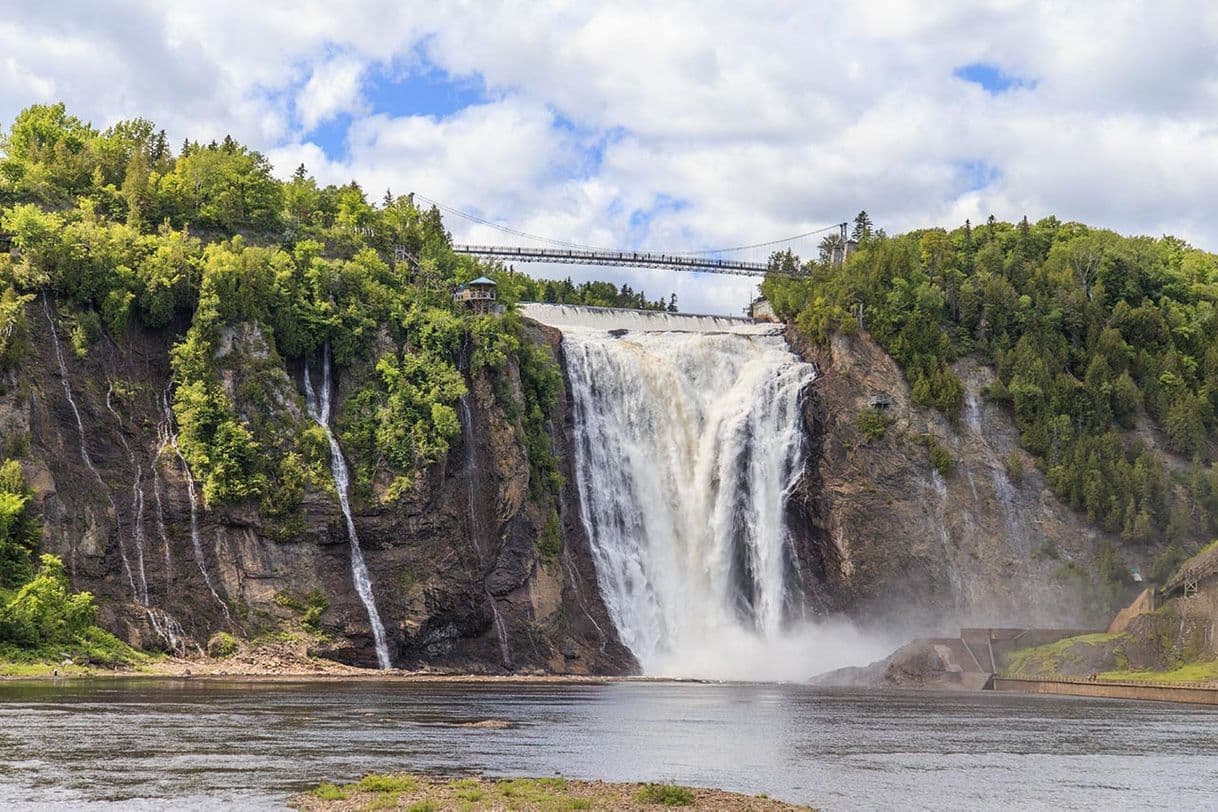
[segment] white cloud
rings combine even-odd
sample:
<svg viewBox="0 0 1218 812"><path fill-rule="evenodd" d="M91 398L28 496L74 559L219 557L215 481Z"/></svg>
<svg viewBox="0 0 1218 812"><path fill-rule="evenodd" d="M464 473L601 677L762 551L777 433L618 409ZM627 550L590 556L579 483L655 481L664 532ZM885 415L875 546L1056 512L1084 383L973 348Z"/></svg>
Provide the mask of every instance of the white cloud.
<svg viewBox="0 0 1218 812"><path fill-rule="evenodd" d="M314 67L311 75L296 97L296 110L303 129L308 131L339 114L346 113L353 114L362 112L367 108L361 93L361 80L366 67L363 61L349 57L336 57Z"/></svg>
<svg viewBox="0 0 1218 812"><path fill-rule="evenodd" d="M232 135L267 151L284 175L302 161L325 181L359 180L375 198L385 189L419 192L532 232L598 245L640 244L674 250L755 242L846 219L863 207L888 231L986 218L1057 215L1133 233L1175 232L1200 245L1218 249L1218 226L1209 215L1218 202L1218 9L1206 4L995 2L800 4L750 2L429 4L384 1L163 4L148 0L106 0L14 9L0 23L0 120L8 121L25 103L62 98L75 113L100 124L142 114L166 126L174 140ZM367 87L380 70L421 64L458 77L476 77L489 91L489 100L444 117L375 110ZM603 272L659 295L675 288L685 308L738 310L749 281L617 269ZM996 96L953 76L954 68L979 61L1036 84ZM344 112L355 118L341 159L307 142L310 129ZM964 165L993 167L995 180L981 189L968 188ZM458 237L490 240L494 232L452 220Z"/></svg>

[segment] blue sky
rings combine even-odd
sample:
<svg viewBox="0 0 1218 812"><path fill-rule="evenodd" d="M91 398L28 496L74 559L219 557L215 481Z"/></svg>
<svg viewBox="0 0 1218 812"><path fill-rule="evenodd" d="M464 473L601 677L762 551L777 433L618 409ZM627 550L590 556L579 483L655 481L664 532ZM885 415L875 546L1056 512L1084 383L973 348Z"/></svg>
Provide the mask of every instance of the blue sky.
<svg viewBox="0 0 1218 812"><path fill-rule="evenodd" d="M425 64L395 69L375 66L365 72L359 83L367 114L385 115L396 118L417 116L440 118L451 116L470 106L486 103L489 99L480 76L454 77L433 65ZM341 160L347 157L346 133L356 116L351 113L339 112L317 123L302 134L305 138L319 146L331 160Z"/></svg>
<svg viewBox="0 0 1218 812"><path fill-rule="evenodd" d="M174 3L134 0L108 5L68 0L8 8L0 30L0 125L29 103L63 100L74 113L100 126L141 115L165 127L172 141L234 137L263 151L284 177L303 162L322 182L359 181L375 201L385 190L414 191L520 230L584 244L678 251L759 242L847 220L863 208L888 232L997 218L1059 216L1137 234L1173 233L1203 247L1218 248L1218 126L1218 7L1212 4L1078 3L949 0L931 5L891 0L851 4L742 2L718 5L686 0L453 5L394 0ZM625 269L545 269L542 273L607 278L658 294L674 291L688 310L737 312L752 290L748 280ZM500 240L492 229L449 218L458 240Z"/></svg>
<svg viewBox="0 0 1218 812"><path fill-rule="evenodd" d="M998 65L983 63L972 63L958 67L953 71L953 75L965 81L976 84L991 95L998 95L1020 89L1034 89L1036 81L1009 74Z"/></svg>

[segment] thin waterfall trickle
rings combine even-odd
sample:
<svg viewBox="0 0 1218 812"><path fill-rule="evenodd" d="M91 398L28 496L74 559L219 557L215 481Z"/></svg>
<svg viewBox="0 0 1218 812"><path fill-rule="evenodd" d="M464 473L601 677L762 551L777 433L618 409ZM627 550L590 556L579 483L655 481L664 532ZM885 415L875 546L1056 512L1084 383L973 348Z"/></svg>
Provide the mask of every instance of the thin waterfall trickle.
<svg viewBox="0 0 1218 812"><path fill-rule="evenodd" d="M164 507L159 469L159 461L162 454L159 449L157 454L152 463L153 477L153 489L157 532L162 544L165 568L164 576L167 587L172 580L172 558L164 516Z"/></svg>
<svg viewBox="0 0 1218 812"><path fill-rule="evenodd" d="M145 501L143 486L143 467L137 460L134 450L124 435L125 425L121 416L114 406L112 401L114 386L112 381L108 388L105 400L106 407L115 419L119 428L119 438L135 471L132 500L133 536L136 546L139 580L139 591L138 600L152 629L165 643L172 654L179 657L186 657L189 639L178 620L168 612L151 604L145 566L145 530L144 523ZM160 512L161 508L159 486L155 481L155 460L153 461L154 486L158 511L158 525L165 548L167 568L170 562L168 542ZM195 649L202 655L203 649L194 643ZM162 452L158 449L157 458Z"/></svg>
<svg viewBox="0 0 1218 812"><path fill-rule="evenodd" d="M42 295L43 310L51 332L53 349L60 375L61 384L67 401L73 413L78 434L80 455L83 461L102 489L110 506L115 523L114 531L117 538L121 558L134 600L139 601L139 593L123 539L117 525L118 511L109 488L101 476L87 450L86 437L81 416L72 391L67 368L60 343L56 326L49 305L49 294L44 291ZM70 569L75 577L75 547L73 545L70 557Z"/></svg>
<svg viewBox="0 0 1218 812"><path fill-rule="evenodd" d="M135 542L138 568L139 602L146 607L150 604L144 554L145 543L144 520L143 467L137 462L135 453L125 436L125 426L121 416L113 405L112 399L114 386L111 381L106 394L105 403L108 410L116 420L119 428L118 436L127 454L129 462L135 472L132 489L133 538Z"/></svg>
<svg viewBox="0 0 1218 812"><path fill-rule="evenodd" d="M804 469L802 397L816 370L793 354L776 328L724 317L624 314L630 329L616 328L613 311L531 305L529 316L561 328L576 428L576 481L602 596L621 639L648 674L767 679L807 677L818 665L815 630L806 622L798 558L785 523L785 506Z"/></svg>
<svg viewBox="0 0 1218 812"><path fill-rule="evenodd" d="M158 442L156 452L152 460L153 488L157 531L162 544L165 566L166 588L171 583L173 567L171 551L164 514L164 503L160 471L160 463L167 449L176 443L172 422L172 413L162 406L162 418L157 427ZM168 405L168 386L161 396L159 403Z"/></svg>
<svg viewBox="0 0 1218 812"><path fill-rule="evenodd" d="M470 538L475 549L482 576L486 574L486 557L481 540L482 532L476 509L476 460L472 416L467 399L472 395L468 393L459 399L459 406L462 416L463 439L466 451L465 471ZM482 589L491 609L493 624L498 641L502 662L505 668L511 668L511 653L506 628L494 598L485 584Z"/></svg>
<svg viewBox="0 0 1218 812"><path fill-rule="evenodd" d="M212 596L221 608L226 620L232 620L226 603L218 594L207 571L200 535L196 487L188 462L179 447L174 426L173 414L169 404L169 394L167 389L162 395L161 404L165 422L166 442L177 458L185 479L189 498L192 546L197 566L204 582Z"/></svg>
<svg viewBox="0 0 1218 812"><path fill-rule="evenodd" d="M331 399L331 371L329 346L327 343L323 352L323 377L320 397L314 392L306 359L304 370L304 382L308 415L322 428L327 438L331 453L331 467L340 505L346 524L351 551L351 567L356 590L367 612L372 629L378 663L381 669L392 669L386 638L386 634L375 603L373 588L361 548L349 501L349 473L342 451L330 427Z"/></svg>

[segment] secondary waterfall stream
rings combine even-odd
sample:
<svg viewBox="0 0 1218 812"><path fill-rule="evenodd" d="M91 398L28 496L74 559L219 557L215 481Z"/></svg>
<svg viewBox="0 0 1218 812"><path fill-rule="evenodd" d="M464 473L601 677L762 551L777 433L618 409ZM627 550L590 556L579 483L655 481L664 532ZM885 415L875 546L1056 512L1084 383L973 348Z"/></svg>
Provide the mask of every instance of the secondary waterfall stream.
<svg viewBox="0 0 1218 812"><path fill-rule="evenodd" d="M479 567L486 570L486 554L483 548L481 523L478 518L476 506L476 456L474 444L475 436L472 413L469 407L469 398L472 396L468 393L459 400L466 455L467 504L468 511L470 539L474 547ZM492 623L496 634L502 662L505 668L511 668L511 654L506 629L494 597L484 585L483 590L492 614Z"/></svg>
<svg viewBox="0 0 1218 812"><path fill-rule="evenodd" d="M787 500L802 474L805 456L801 395L815 377L815 369L792 353L777 327L739 319L548 305L525 305L524 315L561 329L576 426L576 475L585 528L589 537L602 596L622 640L647 674L755 679L801 679L826 665L829 630L806 622L798 559L784 520Z"/></svg>
<svg viewBox="0 0 1218 812"><path fill-rule="evenodd" d="M140 593L138 589L118 522L118 510L109 487L94 464L87 448L85 432L79 409L73 395L68 371L49 303L49 294L44 291L41 298L43 310L51 333L52 347L56 361L65 398L72 412L77 431L81 458L103 491L109 504L123 567L134 599L138 602ZM70 552L70 570L74 578L76 571L76 551L74 545Z"/></svg>
<svg viewBox="0 0 1218 812"><path fill-rule="evenodd" d="M161 443L158 456L167 448L171 448L179 462L186 483L189 500L190 528L192 547L198 570L211 595L221 608L225 618L231 621L231 616L227 604L218 594L208 573L201 541L198 511L198 499L194 479L188 463L179 446L174 428L174 418L170 404L170 398L168 389L161 395L161 405L163 416L161 430ZM164 536L164 525L163 516L158 513L159 528L166 548L166 562L170 561L167 537ZM161 510L160 495L157 491L158 511Z"/></svg>
<svg viewBox="0 0 1218 812"><path fill-rule="evenodd" d="M331 370L329 345L323 350L323 375L320 395L314 391L307 362L304 369L304 382L309 416L322 428L327 438L330 449L331 468L341 510L345 520L351 549L350 560L355 587L368 615L373 634L378 664L381 669L390 669L392 665L388 650L385 631L376 606L372 585L360 544L349 501L349 474L344 455L330 427L331 401Z"/></svg>

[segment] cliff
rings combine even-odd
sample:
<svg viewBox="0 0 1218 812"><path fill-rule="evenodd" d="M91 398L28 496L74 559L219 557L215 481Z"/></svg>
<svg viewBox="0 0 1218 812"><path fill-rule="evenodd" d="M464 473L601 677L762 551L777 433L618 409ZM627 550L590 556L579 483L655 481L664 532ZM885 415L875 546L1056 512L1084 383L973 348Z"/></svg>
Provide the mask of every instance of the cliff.
<svg viewBox="0 0 1218 812"><path fill-rule="evenodd" d="M206 509L177 446L168 403L171 346L185 325L154 331L133 324L117 345L103 334L77 354L68 342L69 317L41 298L27 306L31 350L21 364L6 375L0 395L0 433L10 455L19 457L41 504L45 522L44 548L65 560L74 588L94 592L100 607L99 623L135 645L182 654L198 652L217 630L251 636L307 626L318 631L315 652L344 662L375 666L371 626L353 585L347 530L332 483L309 484L298 515L271 520L254 504ZM356 500L354 516L395 666L444 670L619 673L633 669L633 660L616 638L597 592L589 551L574 528L578 523L569 476L559 498L530 485L530 468L520 423L484 375L467 376L462 434L443 459L428 468L417 486L396 501ZM297 431L307 427L300 366L287 367L261 340L256 325L226 331L217 354L225 388L242 414L254 410L241 371L254 370L276 424ZM568 458L562 394L550 420L557 457ZM554 358L558 338L544 331L526 328L526 337ZM509 397L519 397L519 375L510 360L502 373ZM344 394L357 383L339 376L335 400L339 421ZM552 512L567 531L545 544Z"/></svg>
<svg viewBox="0 0 1218 812"><path fill-rule="evenodd" d="M959 625L990 626L1034 625L1085 628L1106 626L1107 616L1094 576L1103 543L1119 548L1121 539L1098 531L1051 493L1032 459L1018 448L1018 435L1008 412L984 400L981 390L992 381L992 370L965 358L954 366L967 392L964 416L955 427L938 412L914 406L899 367L865 332L834 335L828 347L813 346L790 328L789 343L820 369L804 410L811 450L808 469L792 506L804 556L814 566L825 611L845 613L864 625L915 632L953 631ZM1122 549L1127 562L1147 566L1154 549ZM881 408L871 408L877 395Z"/></svg>
<svg viewBox="0 0 1218 812"><path fill-rule="evenodd" d="M118 344L101 335L78 353L66 339L72 317L40 298L27 307L32 351L6 378L0 398L0 431L11 456L19 456L44 510L46 549L63 556L75 586L98 596L102 625L137 646L183 654L199 651L217 630L248 637L304 628L317 632L313 652L345 663L375 665L370 619L353 585L347 533L332 481L309 481L299 511L272 518L257 503L207 509L178 449L169 405L169 351L184 325L154 331L133 324ZM791 330L787 340L820 371L804 402L808 467L787 508L810 608L820 616L842 615L889 632L924 632L970 625L1102 626L1107 619L1094 576L1102 546L1120 547L1120 539L1100 533L1051 494L1031 459L1021 452L1010 416L981 397L991 372L967 359L954 367L966 387L966 414L956 427L936 412L914 407L899 368L865 333L835 336L828 347L809 346ZM605 610L582 521L573 467L574 425L564 383L544 425L558 470L557 484L536 482L524 426L514 404L522 402L520 369L511 358L495 378L464 372L469 393L461 402L461 433L447 453L396 500L354 499L354 517L395 666L455 671L621 673L637 669ZM284 364L253 323L224 329L215 351L223 387L242 416L266 431L299 432L307 427L301 361ZM560 332L529 321L522 338L564 369ZM334 403L340 425L346 399L372 370L358 363L338 375ZM1153 549L1122 549L1128 561L1146 566Z"/></svg>

